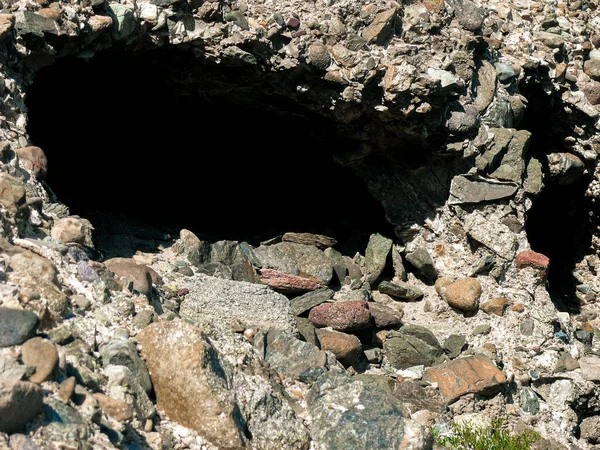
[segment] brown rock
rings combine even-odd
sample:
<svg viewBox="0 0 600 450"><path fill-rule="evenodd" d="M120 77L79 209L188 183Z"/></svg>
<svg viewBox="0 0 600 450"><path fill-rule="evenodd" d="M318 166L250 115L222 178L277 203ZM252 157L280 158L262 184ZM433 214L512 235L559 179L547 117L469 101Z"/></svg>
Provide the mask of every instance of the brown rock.
<svg viewBox="0 0 600 450"><path fill-rule="evenodd" d="M481 305L481 309L491 316L493 314L502 317L504 314L504 312L509 303L509 300L505 298L493 298L492 300Z"/></svg>
<svg viewBox="0 0 600 450"><path fill-rule="evenodd" d="M206 339L201 331L189 323L181 321L165 321L152 324L144 329L137 337L142 347L141 352L147 363L156 395L158 408L164 411L169 417L182 425L193 429L221 449L244 449L243 441L234 419L234 404L230 389L221 373L224 361L218 360L218 353Z"/></svg>
<svg viewBox="0 0 600 450"><path fill-rule="evenodd" d="M510 309L513 311L520 313L524 312L525 309L523 304L519 303L517 304L516 304Z"/></svg>
<svg viewBox="0 0 600 450"><path fill-rule="evenodd" d="M28 380L37 383L41 383L45 381L55 379L58 365L58 353L53 344L49 341L40 337L35 337L25 342L21 349L22 359L25 364L31 366L35 367L35 372Z"/></svg>
<svg viewBox="0 0 600 450"><path fill-rule="evenodd" d="M577 83L580 89L585 95L591 104L594 105L600 104L600 82L595 81L591 81L587 83Z"/></svg>
<svg viewBox="0 0 600 450"><path fill-rule="evenodd" d="M523 251L518 254L515 261L516 266L519 270L526 267L530 267L541 271L545 273L548 268L550 261L548 257L540 253L532 251Z"/></svg>
<svg viewBox="0 0 600 450"><path fill-rule="evenodd" d="M59 20L61 16L61 12L57 9L53 8L44 8L40 10L39 9L38 14L41 16L55 21Z"/></svg>
<svg viewBox="0 0 600 450"><path fill-rule="evenodd" d="M363 36L367 41L369 43L376 43L380 45L384 44L387 39L393 34L394 24L397 14L396 8L378 13L371 24L363 31Z"/></svg>
<svg viewBox="0 0 600 450"><path fill-rule="evenodd" d="M153 283L151 269L146 266L124 258L114 258L104 262L105 266L119 277L125 277L132 281L134 289L143 294L148 296L151 295Z"/></svg>
<svg viewBox="0 0 600 450"><path fill-rule="evenodd" d="M459 279L445 287L445 298L449 305L463 311L474 311L478 309L479 305L479 299L481 295L481 286L479 282L476 278L459 278Z"/></svg>
<svg viewBox="0 0 600 450"><path fill-rule="evenodd" d="M308 54L310 63L318 69L323 71L327 69L331 63L331 57L325 45L324 45L319 42L315 42L309 47Z"/></svg>
<svg viewBox="0 0 600 450"><path fill-rule="evenodd" d="M403 316L403 310L397 311L387 306L381 304L373 303L368 304L370 313L377 328L393 328L398 326L401 324L401 320Z"/></svg>
<svg viewBox="0 0 600 450"><path fill-rule="evenodd" d="M534 33L534 37L545 45L550 48L562 48L564 45L564 40L561 35L548 32L541 31Z"/></svg>
<svg viewBox="0 0 600 450"><path fill-rule="evenodd" d="M27 211L26 198L26 193L23 182L3 172L0 176L0 205L7 209L9 213L17 217L21 216Z"/></svg>
<svg viewBox="0 0 600 450"><path fill-rule="evenodd" d="M600 60L591 59L584 62L584 71L588 76L594 80L599 81L600 81Z"/></svg>
<svg viewBox="0 0 600 450"><path fill-rule="evenodd" d="M458 359L435 366L426 369L423 379L424 381L438 384L439 390L447 404L452 403L462 396L471 393L486 396L490 396L496 394L507 381L504 375L487 357L480 355L472 356Z"/></svg>
<svg viewBox="0 0 600 450"><path fill-rule="evenodd" d="M359 360L362 347L360 340L356 336L334 331L323 329L318 329L317 333L321 346L321 350L326 351L328 350L335 354L337 359L346 367L350 366Z"/></svg>
<svg viewBox="0 0 600 450"><path fill-rule="evenodd" d="M10 14L0 14L0 41L5 39L12 34L14 21L14 15Z"/></svg>
<svg viewBox="0 0 600 450"><path fill-rule="evenodd" d="M323 249L334 246L338 242L332 238L327 236L309 233L294 233L288 232L283 235L282 240L284 241L307 245L312 245L317 247Z"/></svg>
<svg viewBox="0 0 600 450"><path fill-rule="evenodd" d="M53 224L51 235L54 239L64 243L76 243L83 244L85 241L85 226L82 221L71 217L59 219Z"/></svg>
<svg viewBox="0 0 600 450"><path fill-rule="evenodd" d="M55 283L56 281L57 270L54 264L49 260L30 251L27 251L13 256L10 261L9 266L13 271L9 278L18 278L23 279L28 278L51 283Z"/></svg>
<svg viewBox="0 0 600 450"><path fill-rule="evenodd" d="M63 381L60 385L58 396L63 403L68 403L72 396L76 386L76 379L73 375Z"/></svg>
<svg viewBox="0 0 600 450"><path fill-rule="evenodd" d="M273 269L262 269L260 272L260 279L261 283L268 285L275 291L283 293L295 293L311 291L327 287L319 280L312 277L303 277L292 275Z"/></svg>
<svg viewBox="0 0 600 450"><path fill-rule="evenodd" d="M107 16L99 15L94 15L89 18L88 22L91 28L93 34L99 33L102 31L110 29L112 26L113 21L111 17Z"/></svg>
<svg viewBox="0 0 600 450"><path fill-rule="evenodd" d="M35 178L39 180L44 180L47 173L47 159L45 153L41 148L34 146L19 148L15 151L18 156L20 161L24 166L26 170L30 171ZM50 11L55 11L52 9L47 9Z"/></svg>
<svg viewBox="0 0 600 450"><path fill-rule="evenodd" d="M448 285L452 284L453 280L449 277L444 277L437 279L435 283L435 289L439 296L443 298L445 298L445 290Z"/></svg>
<svg viewBox="0 0 600 450"><path fill-rule="evenodd" d="M10 434L24 429L25 425L41 411L43 406L43 391L39 385L30 382L16 381L0 380L0 432L4 432Z"/></svg>
<svg viewBox="0 0 600 450"><path fill-rule="evenodd" d="M330 327L338 331L353 331L368 328L371 324L371 315L366 301L344 301L334 303L324 303L313 308L310 312L308 318L317 327Z"/></svg>
<svg viewBox="0 0 600 450"><path fill-rule="evenodd" d="M96 393L92 395L98 402L103 411L108 415L119 422L128 421L133 418L133 413L131 407L126 403L101 393Z"/></svg>

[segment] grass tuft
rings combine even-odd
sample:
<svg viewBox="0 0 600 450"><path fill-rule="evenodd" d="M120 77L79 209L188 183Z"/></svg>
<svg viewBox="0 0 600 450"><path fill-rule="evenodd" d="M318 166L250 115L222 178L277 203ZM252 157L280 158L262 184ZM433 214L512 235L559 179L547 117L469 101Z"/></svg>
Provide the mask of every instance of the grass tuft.
<svg viewBox="0 0 600 450"><path fill-rule="evenodd" d="M503 420L492 420L492 427L478 428L469 422L452 424L451 431L443 434L438 430L433 430L438 444L443 446L451 450L531 450L531 445L540 438L539 434L533 431L525 431L516 435L511 435L507 430L503 428Z"/></svg>

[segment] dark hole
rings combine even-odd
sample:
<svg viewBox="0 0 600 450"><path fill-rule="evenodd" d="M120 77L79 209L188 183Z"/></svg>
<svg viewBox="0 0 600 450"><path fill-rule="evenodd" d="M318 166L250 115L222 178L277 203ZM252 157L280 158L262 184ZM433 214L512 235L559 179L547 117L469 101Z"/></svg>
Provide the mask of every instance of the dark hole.
<svg viewBox="0 0 600 450"><path fill-rule="evenodd" d="M376 230L392 234L382 208L369 194L365 185L351 170L334 163L332 155L352 148L355 144L338 136L334 123L303 108L282 92L272 88L265 75L255 70L203 65L191 53L172 50L136 52L113 51L101 53L88 62L72 58L60 60L38 74L28 92L29 132L33 143L46 151L49 161L48 184L73 213L90 218L95 225L112 217L135 219L172 233L184 227L214 239L245 239L253 243L282 231L308 231L334 235L341 243Z"/></svg>

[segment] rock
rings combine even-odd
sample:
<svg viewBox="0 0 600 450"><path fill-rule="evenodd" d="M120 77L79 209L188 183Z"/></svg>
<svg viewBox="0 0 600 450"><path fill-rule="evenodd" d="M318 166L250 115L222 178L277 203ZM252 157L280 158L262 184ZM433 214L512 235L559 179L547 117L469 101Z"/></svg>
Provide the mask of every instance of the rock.
<svg viewBox="0 0 600 450"><path fill-rule="evenodd" d="M180 321L154 323L145 329L137 336L142 348L142 354L148 365L156 395L158 408L164 411L168 417L184 426L191 428L221 449L244 449L244 440L235 420L234 402L225 378L218 353L206 339L202 332L188 323Z"/></svg>
<svg viewBox="0 0 600 450"><path fill-rule="evenodd" d="M600 357L591 355L589 356L584 356L579 359L579 363L581 370L582 376L587 380L596 382L600 381Z"/></svg>
<svg viewBox="0 0 600 450"><path fill-rule="evenodd" d="M334 280L341 286L344 282L346 277L347 271L345 261L343 256L340 252L330 247L324 250L324 254L330 259L333 269L334 276Z"/></svg>
<svg viewBox="0 0 600 450"><path fill-rule="evenodd" d="M584 419L583 420L580 425L581 438L592 444L600 444L600 416L592 416Z"/></svg>
<svg viewBox="0 0 600 450"><path fill-rule="evenodd" d="M225 280L197 275L192 278L188 278L185 286L189 291L182 303L180 309L180 314L182 318L194 321L209 321L218 326L228 327L232 320L238 320L252 328L259 328L265 331L271 329L288 330L295 333L296 328L294 316L288 299L282 295L274 292L266 286L246 282Z"/></svg>
<svg viewBox="0 0 600 450"><path fill-rule="evenodd" d="M481 309L490 315L495 315L501 317L504 315L504 311L508 306L510 302L509 299L496 297L492 299L492 300L481 305Z"/></svg>
<svg viewBox="0 0 600 450"><path fill-rule="evenodd" d="M284 252L281 248L276 245L262 245L253 250L258 260L258 265L263 269L273 269L289 275L299 275L298 265L292 255Z"/></svg>
<svg viewBox="0 0 600 450"><path fill-rule="evenodd" d="M379 304L375 303L369 303L369 310L373 319L374 323L376 327L381 329L390 328L394 328L400 325L403 314L396 311L384 305Z"/></svg>
<svg viewBox="0 0 600 450"><path fill-rule="evenodd" d="M449 132L461 135L473 132L479 126L479 117L477 109L473 106L469 105L462 105L460 102L456 101L449 104L446 110L446 120L445 125Z"/></svg>
<svg viewBox="0 0 600 450"><path fill-rule="evenodd" d="M552 153L547 155L548 163L548 169L551 179L556 181L560 186L567 186L572 184L581 179L585 171L585 166L581 159L574 155L569 153Z"/></svg>
<svg viewBox="0 0 600 450"><path fill-rule="evenodd" d="M445 340L442 347L445 353L447 354L448 358L453 359L460 355L466 343L466 338L462 335L452 334Z"/></svg>
<svg viewBox="0 0 600 450"><path fill-rule="evenodd" d="M133 288L140 293L149 297L152 293L152 275L148 267L142 264L138 264L132 260L127 260L123 258L114 258L104 262L104 265L112 272L119 277L130 279L133 283Z"/></svg>
<svg viewBox="0 0 600 450"><path fill-rule="evenodd" d="M129 368L136 377L146 392L150 393L152 389L152 385L148 371L145 364L138 354L136 347L133 341L117 339L113 339L104 344L99 347L99 352L101 356L104 367L111 365L121 365Z"/></svg>
<svg viewBox="0 0 600 450"><path fill-rule="evenodd" d="M289 242L306 245L314 246L321 249L332 247L337 244L336 240L332 238L327 236L309 233L298 233L286 232L282 237L283 242Z"/></svg>
<svg viewBox="0 0 600 450"><path fill-rule="evenodd" d="M26 378L33 373L34 368L20 363L17 359L17 356L13 357L9 355L0 355L0 379L11 381L20 381Z"/></svg>
<svg viewBox="0 0 600 450"><path fill-rule="evenodd" d="M591 81L587 83L578 83L578 85L581 90L585 95L588 100L592 105L596 105L600 104L600 82L596 81Z"/></svg>
<svg viewBox="0 0 600 450"><path fill-rule="evenodd" d="M298 270L298 275L315 278L326 285L332 280L333 270L331 262L324 252L313 246L288 242L283 242L272 246L274 249L279 250L293 261ZM257 252L257 256L260 261L260 257ZM294 272L290 274L296 275Z"/></svg>
<svg viewBox="0 0 600 450"><path fill-rule="evenodd" d="M293 313L297 316L299 316L309 311L313 308L330 300L333 296L334 292L331 290L326 288L322 288L294 298L290 300L290 306Z"/></svg>
<svg viewBox="0 0 600 450"><path fill-rule="evenodd" d="M572 371L580 368L578 361L569 354L565 352L560 355L558 360L554 368L553 373L556 373Z"/></svg>
<svg viewBox="0 0 600 450"><path fill-rule="evenodd" d="M378 450L412 448L416 450L430 448L432 444L432 438L428 430L410 419L403 418L400 402L387 392L359 381L355 381L344 372L330 371L321 376L308 392L306 399L309 413L313 420L311 432L315 448L331 449Z"/></svg>
<svg viewBox="0 0 600 450"><path fill-rule="evenodd" d="M543 31L539 31L534 33L534 37L548 47L553 48L562 48L564 45L564 39L558 34Z"/></svg>
<svg viewBox="0 0 600 450"><path fill-rule="evenodd" d="M0 41L4 40L8 37L12 35L13 28L14 24L14 15L10 14L0 14Z"/></svg>
<svg viewBox="0 0 600 450"><path fill-rule="evenodd" d="M317 332L322 351L331 351L342 364L346 367L350 366L359 361L362 349L361 341L356 336L343 333L336 331L332 331L325 329L318 329Z"/></svg>
<svg viewBox="0 0 600 450"><path fill-rule="evenodd" d="M128 421L133 418L133 413L130 406L126 403L101 393L96 393L92 395L98 402L103 411L108 415L119 422Z"/></svg>
<svg viewBox="0 0 600 450"><path fill-rule="evenodd" d="M371 283L378 279L385 267L388 256L392 246L393 241L377 233L371 235L369 241L365 254L365 278L367 282Z"/></svg>
<svg viewBox="0 0 600 450"><path fill-rule="evenodd" d="M331 57L325 45L324 45L319 42L314 42L316 43L311 44L308 50L309 61L313 66L319 70L324 71L330 66L331 62Z"/></svg>
<svg viewBox="0 0 600 450"><path fill-rule="evenodd" d="M475 95L475 100L474 105L479 112L485 111L492 101L496 90L496 71L490 62L484 60L473 77L473 88Z"/></svg>
<svg viewBox="0 0 600 450"><path fill-rule="evenodd" d="M526 171L526 178L524 182L524 187L526 192L533 195L538 195L541 191L544 185L543 181L544 177L543 168L541 162L535 158L531 158L527 166Z"/></svg>
<svg viewBox="0 0 600 450"><path fill-rule="evenodd" d="M272 331L267 334L267 345L264 357L265 362L269 364L269 366L291 378L306 383L312 383L323 373L327 370L327 356L325 352L320 350L313 345L299 340L289 333L285 331Z"/></svg>
<svg viewBox="0 0 600 450"><path fill-rule="evenodd" d="M361 301L342 301L342 302L322 304L313 308L310 312L308 318L317 327L331 327L335 330L340 331L354 331L370 327L371 325L371 316L367 302Z"/></svg>
<svg viewBox="0 0 600 450"><path fill-rule="evenodd" d="M538 270L545 276L545 274L549 266L550 261L548 257L540 253L532 251L522 251L516 256L515 264L518 269L522 269L528 267Z"/></svg>
<svg viewBox="0 0 600 450"><path fill-rule="evenodd" d="M534 327L535 327L535 323L532 318L531 320L530 318L525 318L520 321L519 329L522 335L529 336L533 335Z"/></svg>
<svg viewBox="0 0 600 450"><path fill-rule="evenodd" d="M122 40L128 38L133 32L136 26L136 22L133 10L125 5L117 3L109 3L108 7L108 11L113 21L113 28L112 35L115 40Z"/></svg>
<svg viewBox="0 0 600 450"><path fill-rule="evenodd" d="M38 180L43 181L47 174L47 159L45 154L41 148L34 146L30 146L17 149L15 152L23 163L24 167Z"/></svg>
<svg viewBox="0 0 600 450"><path fill-rule="evenodd" d="M135 375L127 367L119 365L111 365L103 370L107 380L104 384L106 394L129 405L137 419L142 421L154 417L156 410L155 404L151 401Z"/></svg>
<svg viewBox="0 0 600 450"><path fill-rule="evenodd" d="M507 226L500 223L492 222L484 218L479 212L476 211L466 216L464 220L464 229L471 238L480 243L499 256L508 260L512 260L515 254L517 243L516 237L513 233Z"/></svg>
<svg viewBox="0 0 600 450"><path fill-rule="evenodd" d="M490 333L491 331L491 325L489 324L481 324L479 325L478 325L473 329L471 333L473 336L480 335L486 335Z"/></svg>
<svg viewBox="0 0 600 450"><path fill-rule="evenodd" d="M100 373L98 365L95 358L91 355L92 351L86 343L81 340L77 339L65 346L66 360L66 369L67 375L75 377L78 383L92 391L98 391L103 383L105 377Z"/></svg>
<svg viewBox="0 0 600 450"><path fill-rule="evenodd" d="M68 403L72 396L76 386L76 378L71 376L65 379L60 385L58 393L58 398L65 403Z"/></svg>
<svg viewBox="0 0 600 450"><path fill-rule="evenodd" d="M521 407L525 413L536 415L539 410L539 400L534 390L528 387L523 387L521 390Z"/></svg>
<svg viewBox="0 0 600 450"><path fill-rule="evenodd" d="M463 175L458 175L453 178L450 188L450 197L448 201L449 204L455 204L478 203L498 200L504 198L512 197L516 192L519 186L512 183L499 182L492 180L488 180L481 178L468 177Z"/></svg>
<svg viewBox="0 0 600 450"><path fill-rule="evenodd" d="M407 261L415 267L420 273L426 277L431 278L435 278L437 275L437 271L434 264L433 260L430 255L428 251L423 247L418 247L413 250L409 252L407 252L405 257Z"/></svg>
<svg viewBox="0 0 600 450"><path fill-rule="evenodd" d="M394 274L397 279L402 281L406 281L407 277L406 269L405 269L401 252L401 247L394 245L392 248L392 259L394 270Z"/></svg>
<svg viewBox="0 0 600 450"><path fill-rule="evenodd" d="M11 258L9 266L13 272L12 276L21 278L34 277L38 280L54 283L56 282L57 269L53 263L47 259L29 251L16 254Z"/></svg>
<svg viewBox="0 0 600 450"><path fill-rule="evenodd" d="M40 337L36 337L28 340L22 347L21 350L22 359L24 364L35 367L35 372L28 380L37 383L41 383L48 380L54 380L57 374L58 360L58 353L54 345L49 341Z"/></svg>
<svg viewBox="0 0 600 450"><path fill-rule="evenodd" d="M482 293L479 281L475 278L459 278L454 282L446 285L443 289L444 294L442 297L447 301L449 305L462 311L476 311L479 307L479 299Z"/></svg>
<svg viewBox="0 0 600 450"><path fill-rule="evenodd" d="M46 33L59 36L61 33L56 21L47 18L35 13L25 10L16 12L15 17L15 26L19 34L33 34Z"/></svg>
<svg viewBox="0 0 600 450"><path fill-rule="evenodd" d="M239 11L232 11L224 15L224 19L233 23L243 30L249 30L249 26L248 21L243 12Z"/></svg>
<svg viewBox="0 0 600 450"><path fill-rule="evenodd" d="M397 16L397 10L394 8L378 13L368 27L362 31L362 35L367 41L370 44L374 43L378 45L384 45L386 42L392 35L394 31L395 23Z"/></svg>
<svg viewBox="0 0 600 450"><path fill-rule="evenodd" d="M522 180L525 169L525 159L528 151L531 138L531 133L526 130L511 130L512 136L505 152L500 161L500 166L489 175L500 180L505 180L520 184Z"/></svg>
<svg viewBox="0 0 600 450"><path fill-rule="evenodd" d="M482 28L483 22L483 18L478 6L473 2L469 0L457 0L451 3L455 9L454 12L460 25L468 31L475 32Z"/></svg>
<svg viewBox="0 0 600 450"><path fill-rule="evenodd" d="M59 219L53 225L51 234L53 238L63 243L75 243L84 244L86 236L86 232L84 224L80 220L70 217Z"/></svg>
<svg viewBox="0 0 600 450"><path fill-rule="evenodd" d="M210 264L222 264L228 267L231 272L231 278L237 281L258 282L251 260L255 256L252 252L249 247L244 247L236 241L227 241L225 240L216 242L211 245L210 260Z"/></svg>
<svg viewBox="0 0 600 450"><path fill-rule="evenodd" d="M201 240L192 232L183 228L180 232L180 239L174 244L173 249L176 254L181 256L188 260L191 265L198 266L204 263L210 262L211 247L209 243Z"/></svg>
<svg viewBox="0 0 600 450"><path fill-rule="evenodd" d="M461 358L426 369L423 379L424 381L438 384L439 390L447 404L452 403L462 396L471 393L484 396L491 396L500 391L507 381L504 375L487 357L480 355L476 355L464 358Z"/></svg>
<svg viewBox="0 0 600 450"><path fill-rule="evenodd" d="M5 208L14 217L19 218L25 215L27 211L26 197L26 193L23 182L5 173L0 173L0 205Z"/></svg>
<svg viewBox="0 0 600 450"><path fill-rule="evenodd" d="M384 353L392 366L397 369L405 369L412 366L421 365L430 366L439 363L445 359L444 352L436 338L427 328L416 325L405 325L397 331L388 332L387 338L383 344Z"/></svg>
<svg viewBox="0 0 600 450"><path fill-rule="evenodd" d="M42 411L43 403L43 391L37 384L29 382L0 380L0 431L10 434L24 430L26 424L38 414Z"/></svg>
<svg viewBox="0 0 600 450"><path fill-rule="evenodd" d="M301 317L296 317L297 327L300 334L300 338L305 341L313 345L318 348L320 348L320 344L316 333L316 329L312 323L307 318Z"/></svg>
<svg viewBox="0 0 600 450"><path fill-rule="evenodd" d="M584 71L588 76L594 80L599 81L600 79L600 60L590 59L591 60L586 60L584 63Z"/></svg>
<svg viewBox="0 0 600 450"><path fill-rule="evenodd" d="M412 286L406 283L399 282L393 283L385 281L379 284L378 289L380 293L386 294L396 298L405 299L411 301L413 301L423 296L423 292L419 289Z"/></svg>
<svg viewBox="0 0 600 450"><path fill-rule="evenodd" d="M0 348L23 344L28 339L35 334L36 329L38 322L38 316L30 311L5 308L0 308Z"/></svg>
<svg viewBox="0 0 600 450"><path fill-rule="evenodd" d="M270 287L275 291L288 294L305 292L325 288L326 286L321 281L314 278L309 278L291 275L272 269L260 269L260 281Z"/></svg>
<svg viewBox="0 0 600 450"><path fill-rule="evenodd" d="M512 67L508 64L500 62L495 63L496 75L498 79L502 82L506 84L510 84L514 78L516 74Z"/></svg>
<svg viewBox="0 0 600 450"><path fill-rule="evenodd" d="M430 387L424 387L417 382L407 379L402 380L398 377L393 394L393 395L403 403L404 408L408 409L408 413L412 416L415 411L426 410L438 413L442 413L446 411L446 406L441 396L437 390Z"/></svg>

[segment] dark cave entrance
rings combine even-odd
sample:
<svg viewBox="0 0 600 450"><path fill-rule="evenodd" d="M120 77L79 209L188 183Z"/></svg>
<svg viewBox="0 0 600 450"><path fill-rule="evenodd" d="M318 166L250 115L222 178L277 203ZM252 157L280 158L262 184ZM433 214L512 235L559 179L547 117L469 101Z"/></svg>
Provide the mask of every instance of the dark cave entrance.
<svg viewBox="0 0 600 450"><path fill-rule="evenodd" d="M560 179L549 176L547 155L558 152L571 153L565 143L565 137L568 136L567 125L562 106L554 96L546 94L540 84L531 84L521 87L521 92L527 97L529 104L520 128L532 132L530 155L538 159L543 165L545 174L545 185L539 196L533 199L533 205L526 216L526 230L529 241L533 250L544 254L550 258L550 267L548 273L549 292L556 307L563 311L579 312L580 302L576 294L577 280L572 276L577 262L581 261L590 247L593 232L589 214L593 207L591 200L584 195L589 183L589 176L584 175L578 180L568 184L561 183Z"/></svg>
<svg viewBox="0 0 600 450"><path fill-rule="evenodd" d="M375 231L392 234L383 209L370 195L363 181L350 170L335 163L332 155L342 152L357 144L339 137L334 123L305 109L284 95L272 91L260 74L242 68L209 66L199 63L191 52L169 51L128 52L112 49L98 55L89 62L73 58L62 59L39 73L28 91L29 131L32 142L45 150L49 160L48 184L62 202L70 206L71 212L88 218L102 232L102 222L111 217L128 217L172 233L187 228L206 238L244 240L254 244L283 231L306 231L332 235L342 244Z"/></svg>

